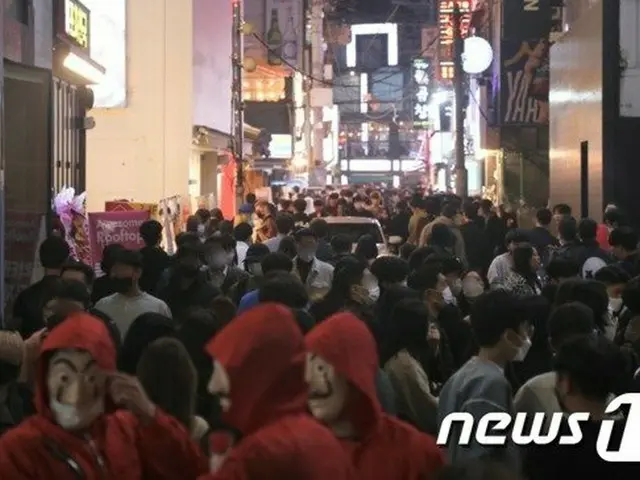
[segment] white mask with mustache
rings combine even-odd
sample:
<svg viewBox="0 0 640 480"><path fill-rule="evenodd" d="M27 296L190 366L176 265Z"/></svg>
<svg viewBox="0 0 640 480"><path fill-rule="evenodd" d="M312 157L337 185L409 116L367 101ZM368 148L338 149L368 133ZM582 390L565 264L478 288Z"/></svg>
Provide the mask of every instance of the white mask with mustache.
<svg viewBox="0 0 640 480"><path fill-rule="evenodd" d="M309 387L309 408L314 417L323 423L329 425L339 420L342 414L346 404L349 390L349 385L346 379L335 371L334 367L319 356L309 353L307 356L307 360L305 372L305 380Z"/></svg>

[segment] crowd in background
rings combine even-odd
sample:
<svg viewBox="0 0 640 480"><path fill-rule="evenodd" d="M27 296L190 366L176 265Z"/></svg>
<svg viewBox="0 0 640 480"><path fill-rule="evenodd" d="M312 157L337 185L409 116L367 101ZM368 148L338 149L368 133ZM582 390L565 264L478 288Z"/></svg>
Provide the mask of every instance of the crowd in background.
<svg viewBox="0 0 640 480"><path fill-rule="evenodd" d="M249 194L234 219L224 219L221 210L198 210L175 240L178 251L170 257L162 247L162 224L150 219L139 230L146 246L137 252L114 243L104 249L99 277L91 267L70 258L70 248L60 236L50 236L39 247L44 277L19 294L0 334L0 478L15 479L368 479L555 479L572 475L594 478L629 478L640 473L640 463L608 463L595 453L602 420L614 419L611 450L622 440L626 412L605 413L611 397L640 389L640 270L637 232L614 205L606 207L601 224L589 218L575 219L568 204L537 210L533 228L520 228L518 215L486 200L395 189L331 187L314 191L297 189L270 202ZM474 437L464 446L462 429L455 427L445 446L434 441L447 414L469 412L477 422L489 412L544 414L547 427L553 413L589 412L581 443L567 446L551 438L547 444L484 446ZM333 217L363 217L380 226L385 236L332 234ZM561 435L572 429L566 418L558 427Z"/></svg>

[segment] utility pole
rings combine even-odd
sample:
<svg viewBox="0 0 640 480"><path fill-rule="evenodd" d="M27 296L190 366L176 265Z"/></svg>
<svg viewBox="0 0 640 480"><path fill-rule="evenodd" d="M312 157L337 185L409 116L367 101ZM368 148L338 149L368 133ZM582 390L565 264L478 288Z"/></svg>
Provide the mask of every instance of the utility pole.
<svg viewBox="0 0 640 480"><path fill-rule="evenodd" d="M233 121L232 128L232 153L236 162L236 211L244 201L244 157L243 153L244 143L244 113L243 90L244 32L243 0L232 0L233 23L232 28L232 114Z"/></svg>
<svg viewBox="0 0 640 480"><path fill-rule="evenodd" d="M466 80L463 68L463 61L464 41L461 28L462 15L457 1L454 8L453 17L454 55L454 81L455 109L455 171L456 177L455 186L457 195L464 198L468 196L468 176L465 161L465 147L464 126L465 100L464 102Z"/></svg>

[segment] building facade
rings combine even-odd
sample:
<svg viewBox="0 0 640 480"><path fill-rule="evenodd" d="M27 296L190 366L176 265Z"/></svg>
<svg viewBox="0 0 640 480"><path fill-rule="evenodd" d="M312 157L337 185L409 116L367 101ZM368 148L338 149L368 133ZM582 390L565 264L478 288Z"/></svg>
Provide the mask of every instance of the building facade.
<svg viewBox="0 0 640 480"><path fill-rule="evenodd" d="M384 182L389 185L399 186L402 181L418 183L424 170L423 152L425 137L423 129L414 123L414 98L418 85L413 69L413 60L421 56L422 27L435 24L435 10L433 2L415 2L414 5L393 5L383 14L376 15L373 8L354 17L345 16L351 23L346 31L335 29L338 33L329 39L328 51L333 69L333 99L339 110L338 159L335 169L341 184Z"/></svg>

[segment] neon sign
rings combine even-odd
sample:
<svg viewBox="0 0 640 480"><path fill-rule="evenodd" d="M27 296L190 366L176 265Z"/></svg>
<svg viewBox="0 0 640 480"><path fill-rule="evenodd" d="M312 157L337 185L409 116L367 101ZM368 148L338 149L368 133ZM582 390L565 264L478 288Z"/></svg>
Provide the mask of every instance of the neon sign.
<svg viewBox="0 0 640 480"><path fill-rule="evenodd" d="M439 15L438 19L439 31L439 46L438 50L439 72L439 78L442 80L450 80L453 78L454 42L454 10L457 3L461 16L461 34L462 38L466 37L470 28L471 16L474 1L468 0L454 1L452 0L442 0L439 5Z"/></svg>
<svg viewBox="0 0 640 480"><path fill-rule="evenodd" d="M429 108L428 104L430 96L430 89L429 91L430 82L429 69L430 65L428 61L424 59L417 59L413 61L413 79L416 85L416 89L414 97L413 123L415 128L427 128L429 125Z"/></svg>

